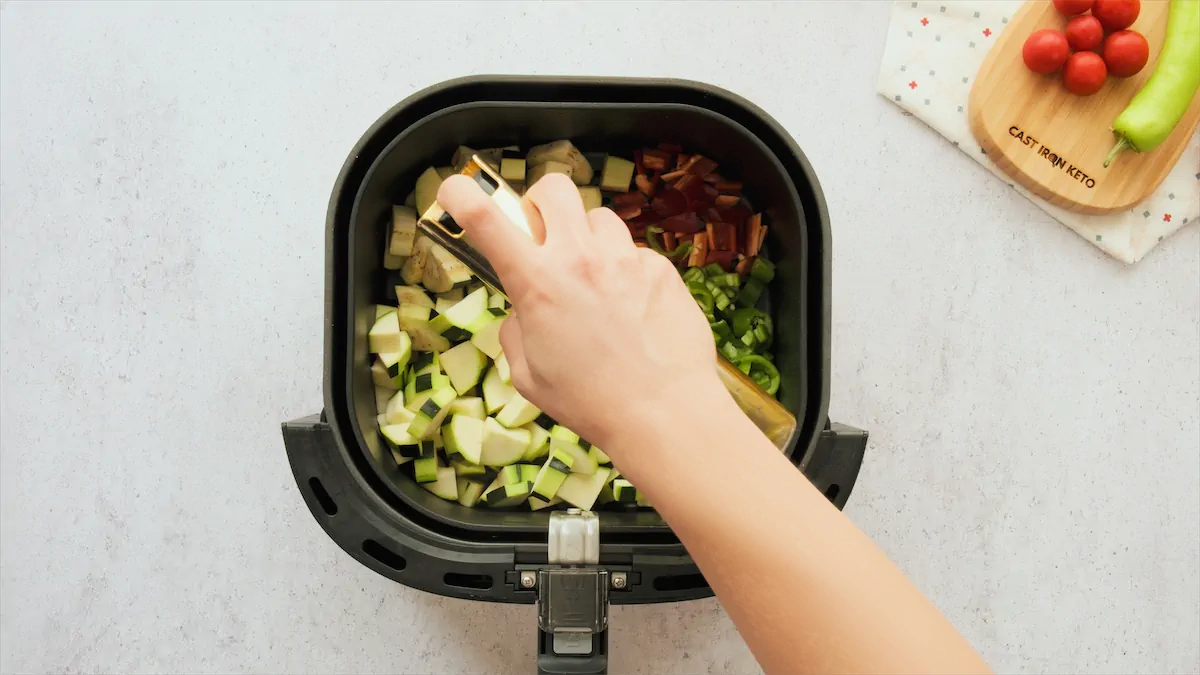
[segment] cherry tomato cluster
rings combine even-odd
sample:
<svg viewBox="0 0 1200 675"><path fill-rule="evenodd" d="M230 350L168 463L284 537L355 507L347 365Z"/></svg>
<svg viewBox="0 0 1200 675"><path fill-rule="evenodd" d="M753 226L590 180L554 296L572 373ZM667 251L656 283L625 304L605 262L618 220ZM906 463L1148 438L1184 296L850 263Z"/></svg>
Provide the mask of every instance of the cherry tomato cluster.
<svg viewBox="0 0 1200 675"><path fill-rule="evenodd" d="M1041 74L1051 74L1061 68L1064 86L1075 95L1088 96L1102 89L1108 75L1126 78L1136 74L1146 65L1149 54L1148 42L1140 33L1128 29L1136 20L1140 11L1140 0L1053 0L1059 13L1070 18L1064 30L1048 29L1034 31L1025 42L1022 51L1023 61L1031 71Z"/></svg>

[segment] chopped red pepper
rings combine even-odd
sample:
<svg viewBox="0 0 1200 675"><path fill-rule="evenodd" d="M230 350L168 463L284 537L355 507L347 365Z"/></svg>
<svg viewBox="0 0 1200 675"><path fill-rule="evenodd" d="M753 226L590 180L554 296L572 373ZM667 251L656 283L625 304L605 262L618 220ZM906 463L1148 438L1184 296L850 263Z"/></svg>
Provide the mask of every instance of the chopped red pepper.
<svg viewBox="0 0 1200 675"><path fill-rule="evenodd" d="M737 231L736 227L727 223L717 222L708 222L706 225L706 230L712 249L723 251L734 251L738 250Z"/></svg>
<svg viewBox="0 0 1200 675"><path fill-rule="evenodd" d="M739 254L735 251L715 250L709 250L706 255L705 264L710 264L715 263L720 265L726 271L730 271L736 259Z"/></svg>
<svg viewBox="0 0 1200 675"><path fill-rule="evenodd" d="M648 201L647 196L643 193L639 191L620 193L613 195L611 202L614 211L618 208L632 206L644 207Z"/></svg>
<svg viewBox="0 0 1200 675"><path fill-rule="evenodd" d="M651 203L651 209L661 217L666 218L678 215L684 213L688 207L688 201L685 195L677 189L667 189L659 192L655 197Z"/></svg>
<svg viewBox="0 0 1200 675"><path fill-rule="evenodd" d="M685 213L683 214L663 219L659 224L664 230L683 234L695 233L704 229L704 223L693 213Z"/></svg>
<svg viewBox="0 0 1200 675"><path fill-rule="evenodd" d="M643 210L641 206L637 205L618 206L614 205L612 209L617 216L626 221L631 220L642 214Z"/></svg>
<svg viewBox="0 0 1200 675"><path fill-rule="evenodd" d="M743 188L743 183L736 181L717 181L714 186L717 191L725 195L740 195Z"/></svg>
<svg viewBox="0 0 1200 675"><path fill-rule="evenodd" d="M736 205L741 201L741 197L737 195L720 195L715 198L715 204L720 207L726 207Z"/></svg>
<svg viewBox="0 0 1200 675"><path fill-rule="evenodd" d="M671 159L672 155L660 150L654 149L643 149L641 153L642 166L646 169L651 170L666 170Z"/></svg>

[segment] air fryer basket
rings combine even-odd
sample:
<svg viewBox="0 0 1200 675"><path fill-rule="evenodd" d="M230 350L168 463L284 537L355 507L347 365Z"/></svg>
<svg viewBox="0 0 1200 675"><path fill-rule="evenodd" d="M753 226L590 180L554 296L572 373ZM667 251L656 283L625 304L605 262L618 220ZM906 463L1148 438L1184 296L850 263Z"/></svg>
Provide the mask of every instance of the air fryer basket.
<svg viewBox="0 0 1200 675"><path fill-rule="evenodd" d="M777 360L782 374L781 401L799 417L801 429L790 459L840 508L854 485L866 443L866 432L828 423L830 276L830 231L824 198L809 165L790 137L761 110L724 90L677 80L541 78L490 76L448 81L413 95L383 115L354 147L335 184L327 215L324 390L326 407L321 414L283 424L286 449L298 485L317 522L350 555L379 573L407 585L443 595L492 601L534 603L537 593L521 585L521 573L546 566L548 513L469 509L434 497L400 473L375 432L375 409L365 337L385 283L381 248L391 204L401 202L420 171L461 144L481 147L514 143L522 146L569 137L582 148L616 151L667 141L710 156L745 181L752 202L768 214L771 256L779 265L771 299L777 330ZM712 592L669 528L652 511L601 513L600 565L628 580L610 598L620 604L683 600L709 596Z"/></svg>

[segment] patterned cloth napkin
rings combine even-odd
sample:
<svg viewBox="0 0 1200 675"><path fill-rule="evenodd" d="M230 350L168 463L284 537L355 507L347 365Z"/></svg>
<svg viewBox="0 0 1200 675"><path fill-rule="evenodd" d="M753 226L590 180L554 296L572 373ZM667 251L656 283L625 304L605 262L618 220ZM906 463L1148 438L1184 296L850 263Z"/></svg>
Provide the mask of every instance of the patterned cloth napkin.
<svg viewBox="0 0 1200 675"><path fill-rule="evenodd" d="M974 159L1009 183L1013 181L986 157L970 131L966 112L969 93L975 76L988 50L1022 3L1018 0L942 0L924 1L900 0L893 2L890 24L877 88L879 93L929 125ZM1178 162L1156 192L1129 211L1097 216L1072 213L1047 202L1015 183L1014 188L1059 221L1114 258L1130 264L1139 261L1164 238L1190 222L1200 219L1200 133L1193 137Z"/></svg>

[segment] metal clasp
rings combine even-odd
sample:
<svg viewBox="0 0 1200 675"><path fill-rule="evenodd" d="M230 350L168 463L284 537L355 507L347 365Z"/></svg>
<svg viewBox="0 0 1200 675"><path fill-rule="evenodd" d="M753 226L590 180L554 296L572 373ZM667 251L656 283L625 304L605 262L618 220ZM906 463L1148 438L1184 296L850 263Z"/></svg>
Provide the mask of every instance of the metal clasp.
<svg viewBox="0 0 1200 675"><path fill-rule="evenodd" d="M551 513L548 537L548 567L537 571L539 629L553 636L553 651L561 655L584 655L593 653L593 636L604 632L607 628L610 580L608 570L599 567L599 517L591 511L571 510Z"/></svg>

